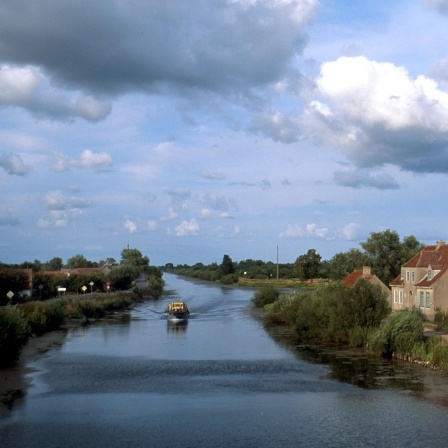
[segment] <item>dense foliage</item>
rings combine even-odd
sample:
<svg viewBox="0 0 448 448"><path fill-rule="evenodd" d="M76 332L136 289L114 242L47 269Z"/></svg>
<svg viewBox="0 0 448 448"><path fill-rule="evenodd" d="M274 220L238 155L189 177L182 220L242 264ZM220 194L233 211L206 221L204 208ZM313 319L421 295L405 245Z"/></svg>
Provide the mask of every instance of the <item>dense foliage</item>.
<svg viewBox="0 0 448 448"><path fill-rule="evenodd" d="M348 288L338 283L322 284L309 294L303 292L286 294L270 305L266 306L265 320L267 324L286 324L292 326L299 339L304 340L316 339L326 342L333 342L350 343L352 331L359 332L362 328L365 335L373 328L378 327L380 323L390 312L386 298L380 288L360 278L353 288Z"/></svg>
<svg viewBox="0 0 448 448"><path fill-rule="evenodd" d="M257 307L263 307L274 302L278 299L280 294L278 289L270 285L266 285L261 287L253 296L252 301Z"/></svg>

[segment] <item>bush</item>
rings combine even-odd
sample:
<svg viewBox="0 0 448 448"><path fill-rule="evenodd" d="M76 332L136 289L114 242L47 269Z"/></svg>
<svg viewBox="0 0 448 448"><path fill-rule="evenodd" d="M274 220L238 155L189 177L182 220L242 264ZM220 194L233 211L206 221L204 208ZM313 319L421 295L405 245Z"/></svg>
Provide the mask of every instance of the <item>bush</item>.
<svg viewBox="0 0 448 448"><path fill-rule="evenodd" d="M12 363L18 356L22 348L26 343L30 336L30 328L26 319L22 311L16 307L5 306L7 307L0 309L0 365L6 365Z"/></svg>
<svg viewBox="0 0 448 448"><path fill-rule="evenodd" d="M238 282L238 276L234 274L227 274L220 278L219 282L225 285L230 285Z"/></svg>
<svg viewBox="0 0 448 448"><path fill-rule="evenodd" d="M436 324L436 330L439 331L448 331L448 313L444 311L443 312L440 308L436 308L435 313L434 323Z"/></svg>
<svg viewBox="0 0 448 448"><path fill-rule="evenodd" d="M31 302L21 305L21 308L30 326L32 333L39 335L43 334L43 333L57 329L62 324L63 324L67 316L65 308L65 302L62 300L56 300L52 302L41 302L39 301Z"/></svg>
<svg viewBox="0 0 448 448"><path fill-rule="evenodd" d="M383 356L390 357L395 355L399 355L403 357L410 357L414 351L418 350L419 345L423 342L423 319L421 315L414 311L408 310L404 310L391 315L386 322L377 331L373 333L369 341L369 345L372 350Z"/></svg>
<svg viewBox="0 0 448 448"><path fill-rule="evenodd" d="M266 285L261 287L253 296L252 301L255 305L257 307L261 308L268 304L270 304L278 300L280 294L278 290L274 287L270 285Z"/></svg>
<svg viewBox="0 0 448 448"><path fill-rule="evenodd" d="M266 324L271 325L277 324L288 325L295 325L297 317L303 309L303 300L307 298L307 294L295 293L289 293L265 305L265 311L264 320Z"/></svg>

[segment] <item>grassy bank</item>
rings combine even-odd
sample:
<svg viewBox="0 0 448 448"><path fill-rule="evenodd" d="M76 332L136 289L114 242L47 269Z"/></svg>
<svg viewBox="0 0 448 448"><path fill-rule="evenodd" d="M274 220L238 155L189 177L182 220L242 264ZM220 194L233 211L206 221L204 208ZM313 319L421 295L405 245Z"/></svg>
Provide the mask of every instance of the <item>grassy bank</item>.
<svg viewBox="0 0 448 448"><path fill-rule="evenodd" d="M142 297L134 292L122 292L118 293L98 295L92 298L77 299L59 299L45 302L35 301L13 306L0 307L0 365L9 365L15 362L21 350L32 335L40 335L54 330L70 321L80 322L103 317L113 312L128 309L133 303L142 301Z"/></svg>

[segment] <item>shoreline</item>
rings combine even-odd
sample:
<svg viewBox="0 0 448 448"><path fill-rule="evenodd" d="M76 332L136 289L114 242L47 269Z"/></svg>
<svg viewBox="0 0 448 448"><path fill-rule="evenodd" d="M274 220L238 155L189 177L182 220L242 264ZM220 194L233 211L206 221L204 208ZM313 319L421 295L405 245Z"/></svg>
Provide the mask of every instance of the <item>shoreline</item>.
<svg viewBox="0 0 448 448"><path fill-rule="evenodd" d="M28 365L38 359L51 349L62 346L67 334L67 327L61 327L60 329L38 336L31 337L28 342L23 348L17 361L13 366L0 368L0 419L9 414L11 407L16 400L26 395L28 389L32 386L31 382L27 379L27 375L34 370Z"/></svg>

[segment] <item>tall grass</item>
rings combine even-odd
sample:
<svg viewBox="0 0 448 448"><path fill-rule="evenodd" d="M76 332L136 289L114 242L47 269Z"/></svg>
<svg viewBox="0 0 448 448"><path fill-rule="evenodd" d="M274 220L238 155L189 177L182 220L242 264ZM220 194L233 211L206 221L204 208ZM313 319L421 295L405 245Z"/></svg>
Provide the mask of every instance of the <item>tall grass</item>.
<svg viewBox="0 0 448 448"><path fill-rule="evenodd" d="M8 306L0 308L0 365L7 365L13 362L19 354L22 348L26 343L30 336L30 327L24 313L20 309L15 306Z"/></svg>

